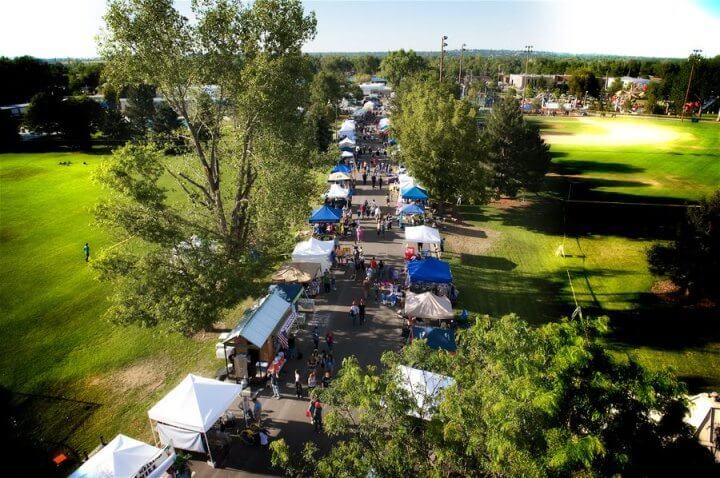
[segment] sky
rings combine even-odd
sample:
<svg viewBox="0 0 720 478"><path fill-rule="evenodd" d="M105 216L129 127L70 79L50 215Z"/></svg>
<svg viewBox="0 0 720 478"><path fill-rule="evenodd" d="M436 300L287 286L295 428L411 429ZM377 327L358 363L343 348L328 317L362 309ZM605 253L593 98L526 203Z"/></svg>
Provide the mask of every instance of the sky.
<svg viewBox="0 0 720 478"><path fill-rule="evenodd" d="M389 51L402 48L423 51L439 51L441 35L448 35L448 49L458 49L464 43L468 49L497 49L522 50L525 45L533 45L535 51L667 57L686 57L694 49L701 49L704 56L720 55L720 0L505 0L501 1L335 0L307 0L303 2L307 11L315 11L318 23L316 38L306 45L305 50L311 52ZM9 56L30 55L43 58L60 57L96 57L95 37L101 29L106 0L0 0L0 55ZM181 11L188 11L190 0L175 0Z"/></svg>

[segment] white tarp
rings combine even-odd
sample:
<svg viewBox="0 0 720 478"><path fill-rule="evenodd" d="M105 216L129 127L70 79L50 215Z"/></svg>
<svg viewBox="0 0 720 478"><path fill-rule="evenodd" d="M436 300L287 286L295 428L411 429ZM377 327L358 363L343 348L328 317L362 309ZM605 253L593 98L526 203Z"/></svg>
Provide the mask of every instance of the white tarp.
<svg viewBox="0 0 720 478"><path fill-rule="evenodd" d="M342 151L341 154L341 158L345 159L354 158L354 154L352 152L346 151Z"/></svg>
<svg viewBox="0 0 720 478"><path fill-rule="evenodd" d="M417 408L409 413L427 420L431 419L440 401L440 394L442 390L453 385L455 381L450 377L430 372L400 365L399 367L400 379L400 386L409 392L416 402Z"/></svg>
<svg viewBox="0 0 720 478"><path fill-rule="evenodd" d="M326 197L332 199L346 199L349 195L349 189L343 187L337 184L331 184L329 189L327 193L326 192Z"/></svg>
<svg viewBox="0 0 720 478"><path fill-rule="evenodd" d="M175 448L203 453L207 452L201 433L182 429L168 425L158 423L156 428L161 443L165 445L171 445Z"/></svg>
<svg viewBox="0 0 720 478"><path fill-rule="evenodd" d="M149 410L148 414L151 420L188 430L199 432L206 432L222 416L242 390L240 385L188 374L186 378L166 395Z"/></svg>
<svg viewBox="0 0 720 478"><path fill-rule="evenodd" d="M345 138L340 141L339 141L338 145L341 147L346 146L350 146L354 147L356 144L356 142L349 138Z"/></svg>
<svg viewBox="0 0 720 478"><path fill-rule="evenodd" d="M440 244L441 242L440 234L438 229L422 225L424 226L405 227L405 238L407 242L411 242L429 244Z"/></svg>
<svg viewBox="0 0 720 478"><path fill-rule="evenodd" d="M431 319L452 319L454 315L451 302L447 297L438 296L430 292L418 294L407 291L404 311L407 316L411 317Z"/></svg>
<svg viewBox="0 0 720 478"><path fill-rule="evenodd" d="M172 449L164 450L121 434L113 439L99 451L93 455L74 472L69 478L133 478L143 469L148 470L148 474L144 475L150 478L160 478L174 462L175 454Z"/></svg>
<svg viewBox="0 0 720 478"><path fill-rule="evenodd" d="M332 265L331 255L334 248L334 241L321 241L311 237L309 240L301 242L296 245L292 254L292 260L295 262L311 262L320 264L323 272L328 271Z"/></svg>

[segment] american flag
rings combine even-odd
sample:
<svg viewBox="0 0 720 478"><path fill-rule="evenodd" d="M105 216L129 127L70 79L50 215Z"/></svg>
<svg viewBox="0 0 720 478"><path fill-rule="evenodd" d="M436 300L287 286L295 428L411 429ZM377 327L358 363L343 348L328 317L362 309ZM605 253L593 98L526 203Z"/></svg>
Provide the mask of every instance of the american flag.
<svg viewBox="0 0 720 478"><path fill-rule="evenodd" d="M278 336L278 340L282 349L289 349L288 338L286 331L282 331Z"/></svg>

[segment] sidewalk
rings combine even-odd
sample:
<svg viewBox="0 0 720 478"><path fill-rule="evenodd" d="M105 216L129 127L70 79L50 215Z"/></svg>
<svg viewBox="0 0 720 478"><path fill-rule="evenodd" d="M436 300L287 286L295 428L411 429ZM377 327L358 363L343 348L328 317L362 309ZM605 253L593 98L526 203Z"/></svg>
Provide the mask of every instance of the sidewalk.
<svg viewBox="0 0 720 478"><path fill-rule="evenodd" d="M325 347L323 338L327 330L332 330L335 337L333 352L336 374L344 357L354 355L362 365L377 364L383 352L387 350L397 350L402 346L401 323L394 310L375 302L373 297L367 298L367 322L362 326L352 326L348 315L351 301L362 296L361 282L348 279L344 270L333 270L337 283L337 291L316 297L316 316L327 318L327 326L320 325L321 349ZM263 422L270 432L271 440L282 438L296 451L300 450L305 442L312 440L322 449L328 449L332 442L325 434L315 434L305 413L309 399L297 399L295 395L294 370L298 369L305 381L308 375L306 364L313 347L311 336L313 326L307 326L298 338L298 347L304 358L288 361L281 375L281 400L273 399L269 385L260 391L259 399L263 407ZM203 462L194 461L190 464L196 478L208 478L279 476L270 469L270 452L259 447L248 447L236 444L222 465L223 469L213 469ZM362 244L367 262L372 256L396 267L403 267L404 237L401 230L396 228L386 232L385 237L377 238L374 219L363 219L364 239ZM394 213L394 207L385 207L386 184L382 190L373 190L369 182L365 187L360 180L352 202L355 210L363 201L375 199L384 213ZM343 245L353 245L351 241L341 241Z"/></svg>

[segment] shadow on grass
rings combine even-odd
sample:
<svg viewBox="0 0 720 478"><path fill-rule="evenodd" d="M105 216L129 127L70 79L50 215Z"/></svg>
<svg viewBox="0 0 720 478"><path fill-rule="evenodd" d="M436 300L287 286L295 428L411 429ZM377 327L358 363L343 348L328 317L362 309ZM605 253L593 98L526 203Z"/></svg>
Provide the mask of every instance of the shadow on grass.
<svg viewBox="0 0 720 478"><path fill-rule="evenodd" d="M586 173L637 173L645 171L645 168L641 168L624 163L580 160L574 160L572 161L554 163L552 168L553 172L563 175L578 175Z"/></svg>
<svg viewBox="0 0 720 478"><path fill-rule="evenodd" d="M499 257L475 255L472 254L460 253L460 262L465 265L482 269L487 269L503 271L510 271L516 268L517 264L505 258Z"/></svg>

